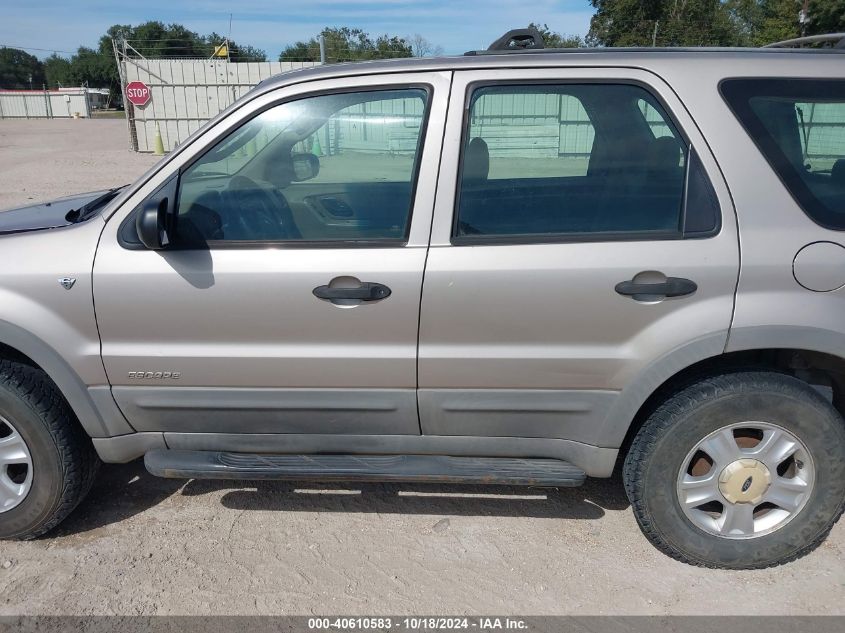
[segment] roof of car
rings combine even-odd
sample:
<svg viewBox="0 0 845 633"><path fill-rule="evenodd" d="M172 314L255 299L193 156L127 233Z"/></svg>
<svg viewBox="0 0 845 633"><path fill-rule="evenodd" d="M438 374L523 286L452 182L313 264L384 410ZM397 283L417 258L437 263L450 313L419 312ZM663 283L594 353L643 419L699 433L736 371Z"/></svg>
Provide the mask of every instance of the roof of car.
<svg viewBox="0 0 845 633"><path fill-rule="evenodd" d="M649 68L669 64L718 64L729 70L731 61L753 62L763 67L778 66L787 60L801 60L809 69L815 64L842 63L839 57L845 53L844 49L818 48L787 49L783 48L725 48L713 47L691 48L613 48L532 49L519 51L473 51L461 56L431 58L427 57L334 63L284 72L261 82L261 88L269 88L286 83L345 76L390 73L463 70L493 68L574 66L620 66Z"/></svg>

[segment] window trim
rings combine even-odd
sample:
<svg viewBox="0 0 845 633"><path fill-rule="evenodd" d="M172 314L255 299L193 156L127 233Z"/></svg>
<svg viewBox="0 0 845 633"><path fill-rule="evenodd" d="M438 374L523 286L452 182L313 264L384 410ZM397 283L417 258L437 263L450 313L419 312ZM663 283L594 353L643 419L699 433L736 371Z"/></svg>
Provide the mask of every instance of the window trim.
<svg viewBox="0 0 845 633"><path fill-rule="evenodd" d="M751 98L756 97L783 98L789 99L800 98L802 90L811 89L816 84L822 85L839 84L845 89L845 79L839 78L755 77L732 77L720 80L718 87L719 93L735 118L795 203L811 221L825 229L840 232L845 231L845 217L839 226L825 220L833 214L801 178L776 140L771 135L763 122L751 106ZM751 92L754 86L773 86L764 91ZM814 96L806 96L810 100L822 101L817 90ZM779 167L778 163L787 167L784 171ZM845 103L844 99L836 103Z"/></svg>
<svg viewBox="0 0 845 633"><path fill-rule="evenodd" d="M271 109L285 104L321 96L375 92L394 92L408 90L423 90L426 97L414 164L407 221L404 236L397 238L380 238L361 240L266 240L256 241L234 240L209 240L202 246L174 246L165 250L172 252L203 250L255 250L290 249L380 248L407 247L413 220L423 153L425 149L432 105L435 95L435 85L424 82L410 82L401 84L373 84L365 86L316 90L297 94L270 102L230 126L211 144L183 164L171 177L177 176L175 213L178 217L179 196L183 174L218 144L247 123ZM157 189L126 215L117 229L118 243L126 250L147 250L144 244L129 242L122 236L125 226L130 223L134 225L137 215L149 198L157 193Z"/></svg>
<svg viewBox="0 0 845 633"><path fill-rule="evenodd" d="M710 238L720 234L722 226L722 210L720 204L714 228L707 232L685 233L687 196L690 156L695 149L685 131L664 99L645 82L634 79L571 79L557 78L541 79L527 79L479 80L468 83L463 98L462 124L450 236L450 244L454 246L589 243L629 241L660 241ZM470 117L473 94L481 88L501 86L517 86L522 87L543 86L594 85L627 85L641 88L661 106L686 149L686 160L678 231L581 232L529 234L485 235L458 235L459 216L465 154L470 126ZM702 163L701 168L712 186L713 180Z"/></svg>

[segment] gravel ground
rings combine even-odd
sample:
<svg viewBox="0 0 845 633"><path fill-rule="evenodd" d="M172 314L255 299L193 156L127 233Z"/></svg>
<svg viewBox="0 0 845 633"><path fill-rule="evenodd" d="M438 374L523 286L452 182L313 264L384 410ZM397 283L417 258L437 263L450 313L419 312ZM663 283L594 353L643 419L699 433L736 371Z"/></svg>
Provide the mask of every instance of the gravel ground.
<svg viewBox="0 0 845 633"><path fill-rule="evenodd" d="M156 162L157 156L129 152L127 124L124 119L85 120L0 120L0 209L24 205L65 195L102 189L132 182Z"/></svg>
<svg viewBox="0 0 845 633"><path fill-rule="evenodd" d="M0 542L0 614L431 614L845 614L845 525L841 522L818 551L781 568L749 572L706 571L677 563L657 552L641 536L618 481L592 481L580 488L556 491L448 486L374 485L326 488L313 485L166 480L153 478L138 463L104 466L90 496L52 536L28 543ZM131 181L155 162L154 157L127 152L124 121L0 121L0 208Z"/></svg>

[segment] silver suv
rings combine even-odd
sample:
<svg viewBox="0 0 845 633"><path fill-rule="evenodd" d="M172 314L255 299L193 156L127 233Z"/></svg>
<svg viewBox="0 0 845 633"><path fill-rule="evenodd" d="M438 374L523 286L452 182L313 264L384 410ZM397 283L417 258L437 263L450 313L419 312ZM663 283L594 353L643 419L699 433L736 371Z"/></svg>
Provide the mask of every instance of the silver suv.
<svg viewBox="0 0 845 633"><path fill-rule="evenodd" d="M456 482L570 487L619 471L641 530L660 550L684 562L708 567L761 568L796 559L821 543L843 511L845 484L845 59L839 50L670 50L513 51L506 47L448 59L420 59L330 66L284 74L263 83L205 126L132 185L0 214L0 433L0 538L34 538L57 526L87 493L100 461L124 462L143 456L149 472L164 477Z"/></svg>

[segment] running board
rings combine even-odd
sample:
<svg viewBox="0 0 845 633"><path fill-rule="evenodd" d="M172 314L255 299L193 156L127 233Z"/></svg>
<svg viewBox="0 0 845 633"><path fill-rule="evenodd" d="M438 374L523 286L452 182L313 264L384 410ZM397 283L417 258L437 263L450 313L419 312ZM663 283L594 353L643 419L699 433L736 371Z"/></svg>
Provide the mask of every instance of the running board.
<svg viewBox="0 0 845 633"><path fill-rule="evenodd" d="M567 462L555 459L532 459L485 457L459 457L435 455L291 455L254 454L208 451L172 450L157 449L146 453L144 460L147 470L153 475L168 478L224 479L253 480L415 482L572 487L581 485L586 477L584 471Z"/></svg>

